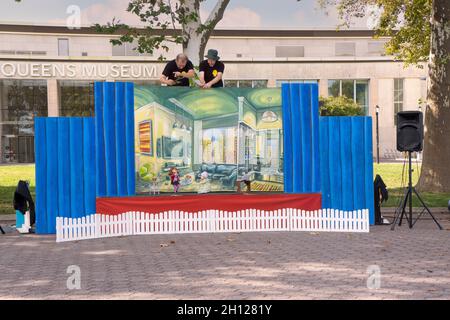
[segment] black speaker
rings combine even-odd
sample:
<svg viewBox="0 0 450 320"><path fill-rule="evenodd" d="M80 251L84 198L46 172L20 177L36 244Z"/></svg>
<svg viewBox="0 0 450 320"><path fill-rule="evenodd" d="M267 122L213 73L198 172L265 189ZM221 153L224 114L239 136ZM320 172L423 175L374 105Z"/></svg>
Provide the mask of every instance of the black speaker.
<svg viewBox="0 0 450 320"><path fill-rule="evenodd" d="M397 112L397 151L408 151L413 152L422 151L423 147L424 130L423 121L423 116L422 112L418 111L406 111L402 112Z"/></svg>

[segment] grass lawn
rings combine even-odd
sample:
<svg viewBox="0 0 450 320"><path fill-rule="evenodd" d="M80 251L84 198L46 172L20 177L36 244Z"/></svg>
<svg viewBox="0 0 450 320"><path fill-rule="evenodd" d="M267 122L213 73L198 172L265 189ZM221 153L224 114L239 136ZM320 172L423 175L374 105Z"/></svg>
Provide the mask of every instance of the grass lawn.
<svg viewBox="0 0 450 320"><path fill-rule="evenodd" d="M383 207L397 207L404 195L405 188L408 182L408 169L406 164L405 167L404 181L402 185L402 181L403 163L382 163L378 164L374 163L374 175L378 174L381 176L387 187L389 192L389 198L387 202L382 204ZM427 205L431 207L447 207L450 194L434 193L429 193L421 192L420 194ZM413 185L417 183L420 173L420 165L418 165L413 162ZM419 202L414 195L413 200L413 206L419 206Z"/></svg>
<svg viewBox="0 0 450 320"><path fill-rule="evenodd" d="M14 210L12 206L14 192L19 180L30 180L30 187L33 198L35 198L35 169L34 165L13 165L11 166L0 166L0 214L14 214ZM378 164L374 163L374 174L380 174L387 186L389 191L389 198L388 202L383 204L383 207L396 207L399 201L403 196L404 188L402 188L402 175L403 163L384 163ZM450 198L450 194L422 193L423 198L428 205L432 207L447 207L447 203ZM414 163L413 183L417 182L420 171L420 165L418 168ZM414 205L419 205L417 200L414 196L413 201ZM407 185L407 175L404 178L404 185ZM407 174L405 169L405 175Z"/></svg>
<svg viewBox="0 0 450 320"><path fill-rule="evenodd" d="M0 214L14 214L15 212L13 208L13 198L16 187L19 180L30 180L30 192L35 200L35 165L18 165L6 166L2 165L4 166L0 166Z"/></svg>

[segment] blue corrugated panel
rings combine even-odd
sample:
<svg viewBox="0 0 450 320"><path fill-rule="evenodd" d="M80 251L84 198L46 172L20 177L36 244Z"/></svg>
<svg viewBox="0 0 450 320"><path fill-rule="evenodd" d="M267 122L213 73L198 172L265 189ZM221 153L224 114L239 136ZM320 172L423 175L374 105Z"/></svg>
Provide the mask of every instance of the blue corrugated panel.
<svg viewBox="0 0 450 320"><path fill-rule="evenodd" d="M318 93L318 84L300 84L282 84L282 102L284 146L284 174L285 192L292 192L296 193L303 192L320 192L319 128Z"/></svg>
<svg viewBox="0 0 450 320"><path fill-rule="evenodd" d="M371 117L320 117L320 145L321 183L323 207L344 210L350 210L369 209L370 223L374 224L373 179L372 138Z"/></svg>
<svg viewBox="0 0 450 320"><path fill-rule="evenodd" d="M106 179L105 156L105 140L103 126L103 82L95 82L94 88L95 112L95 139L96 143L95 147L96 157L96 194L99 196L106 196Z"/></svg>
<svg viewBox="0 0 450 320"><path fill-rule="evenodd" d="M305 110L301 110L300 91L300 84L292 84L290 87L290 106L289 104L291 119L291 127L292 137L291 141L292 155L292 175L287 177L293 180L292 184L292 188L291 192L303 192L303 166L302 147L305 147L302 143L302 120L301 113Z"/></svg>
<svg viewBox="0 0 450 320"><path fill-rule="evenodd" d="M115 83L109 82L104 83L103 96L103 126L105 141L105 148L104 152L105 156L106 180L106 196L117 196L117 173L116 150L115 111Z"/></svg>
<svg viewBox="0 0 450 320"><path fill-rule="evenodd" d="M301 155L302 163L301 170L297 178L302 181L302 185L295 192L313 192L312 187L313 174L312 169L312 151L313 135L315 134L312 130L312 116L319 118L319 114L312 114L311 85L304 85L300 85L300 121L298 124L300 128L301 135L299 140L302 146L301 149Z"/></svg>
<svg viewBox="0 0 450 320"><path fill-rule="evenodd" d="M135 194L134 132L134 87L132 83L126 83L96 82L95 87L95 118L35 118L36 181L36 227L38 233L55 233L56 216L69 217L81 217L95 212L95 202L96 196L122 196Z"/></svg>
<svg viewBox="0 0 450 320"><path fill-rule="evenodd" d="M47 176L47 155L46 132L46 118L35 118L35 172L36 186L35 190L36 220L36 233L43 234L49 233L47 227Z"/></svg>
<svg viewBox="0 0 450 320"><path fill-rule="evenodd" d="M95 125L94 118L83 118L83 158L84 180L84 185L85 213L88 215L96 212L95 208L96 190L96 163L95 140Z"/></svg>
<svg viewBox="0 0 450 320"><path fill-rule="evenodd" d="M320 188L322 195L322 208L331 208L331 193L330 184L331 186L330 178L331 180L329 161L330 157L329 134L329 123L330 117L320 117L319 126L320 124L320 140L323 145L319 148L320 156L320 176L321 180L320 184Z"/></svg>
<svg viewBox="0 0 450 320"><path fill-rule="evenodd" d="M135 195L135 138L134 131L135 133L134 122L134 84L129 82L125 83L125 118L126 150L126 171L127 195Z"/></svg>
<svg viewBox="0 0 450 320"><path fill-rule="evenodd" d="M71 181L70 177L71 173L70 142L70 118L60 118L58 121L58 134L57 138L58 144L58 183L59 187L58 192L58 200L59 216L66 217L71 217Z"/></svg>
<svg viewBox="0 0 450 320"><path fill-rule="evenodd" d="M71 216L76 218L84 216L84 181L83 177L84 173L83 168L84 161L83 146L84 141L83 136L83 123L82 118L70 118L70 160L71 166L70 175L71 199Z"/></svg>
<svg viewBox="0 0 450 320"><path fill-rule="evenodd" d="M370 223L372 226L375 222L374 211L374 202L373 171L373 162L372 129L372 118L368 117L364 117L364 129L365 127L364 136L365 141L364 145L365 149L364 151L365 159L364 169L365 167L365 190L366 208L370 208Z"/></svg>
<svg viewBox="0 0 450 320"><path fill-rule="evenodd" d="M47 118L46 125L46 154L47 152L46 175L47 187L46 191L47 203L47 232L52 233L56 232L55 228L57 212L59 207L58 204L58 155L57 143L58 131L58 118Z"/></svg>
<svg viewBox="0 0 450 320"><path fill-rule="evenodd" d="M36 169L36 230L38 234L55 233L56 221L56 216L67 217L80 217L95 213L95 153L94 118L35 118Z"/></svg>
<svg viewBox="0 0 450 320"><path fill-rule="evenodd" d="M320 177L320 152L319 148L320 142L319 112L318 87L319 86L315 85L311 86L311 129L313 133L311 139L312 151L312 190L316 191L320 190L321 186Z"/></svg>
<svg viewBox="0 0 450 320"><path fill-rule="evenodd" d="M135 194L134 132L134 87L133 83L120 82L97 82L95 85L96 123L95 134L97 143L96 150L96 164L97 171L96 188L98 196L123 196Z"/></svg>
<svg viewBox="0 0 450 320"><path fill-rule="evenodd" d="M126 168L126 151L125 116L125 83L117 83L115 87L115 118L116 154L117 176L117 193L119 196L123 196L127 195L127 186L126 179L127 175Z"/></svg>
<svg viewBox="0 0 450 320"><path fill-rule="evenodd" d="M283 148L284 152L283 161L284 183L284 192L288 193L292 192L293 188L292 169L293 154L292 150L292 129L291 122L290 99L290 86L283 83L282 88L282 110L283 132Z"/></svg>

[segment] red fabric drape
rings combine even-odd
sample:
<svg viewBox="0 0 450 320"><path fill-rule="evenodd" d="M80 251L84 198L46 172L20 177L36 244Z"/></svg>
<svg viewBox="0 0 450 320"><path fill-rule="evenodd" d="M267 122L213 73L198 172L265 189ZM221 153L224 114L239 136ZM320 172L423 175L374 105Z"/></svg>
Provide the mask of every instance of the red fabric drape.
<svg viewBox="0 0 450 320"><path fill-rule="evenodd" d="M293 208L305 210L317 210L321 208L321 194L316 193L312 194L213 194L191 195L174 195L146 197L148 196L124 197L96 198L96 212L103 214L118 214L130 211L136 211L150 213L157 213L171 210L175 210L189 212L194 212L211 209L227 211L235 211L249 209L270 210L274 210L286 208Z"/></svg>

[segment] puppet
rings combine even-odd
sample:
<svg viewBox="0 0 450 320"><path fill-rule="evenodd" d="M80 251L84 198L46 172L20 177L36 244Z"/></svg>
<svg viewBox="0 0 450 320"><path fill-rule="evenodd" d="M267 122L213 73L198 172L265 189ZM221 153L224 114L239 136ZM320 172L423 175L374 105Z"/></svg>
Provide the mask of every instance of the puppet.
<svg viewBox="0 0 450 320"><path fill-rule="evenodd" d="M171 181L172 186L173 184L174 191L176 194L179 190L180 184L180 177L178 169L176 167L172 167L169 172L169 174Z"/></svg>

